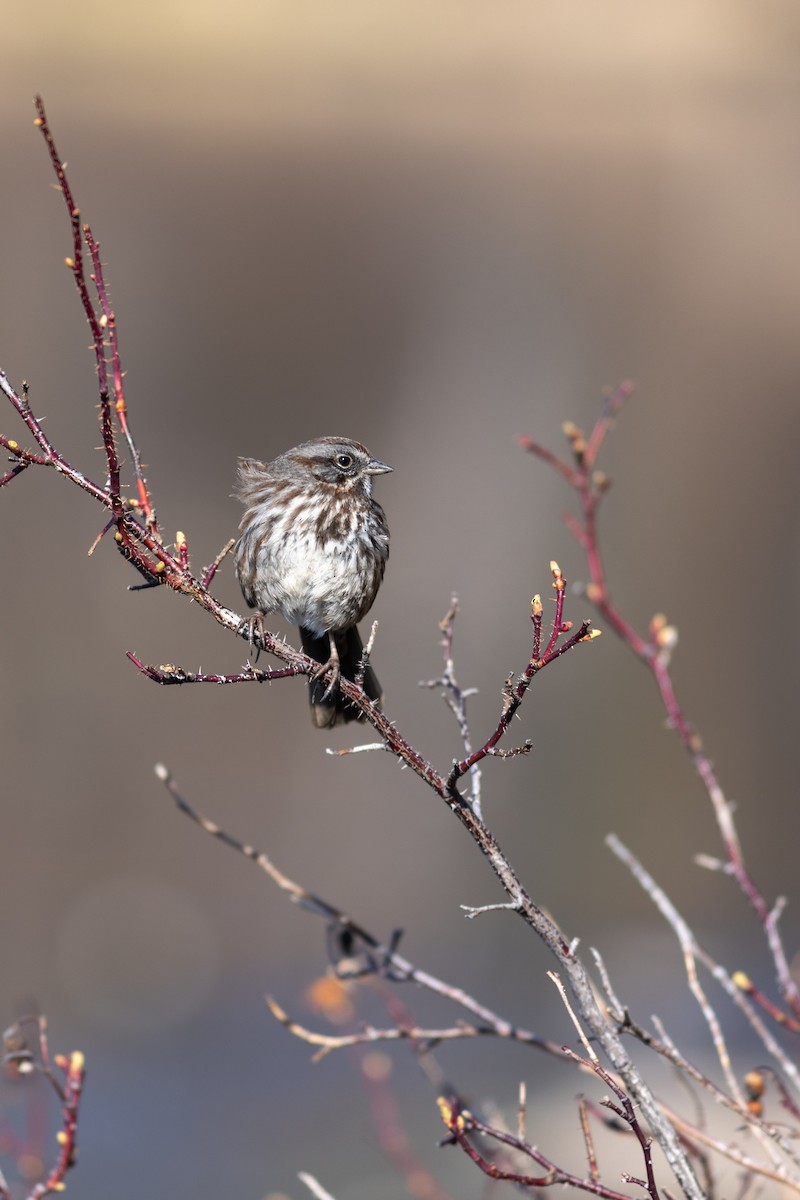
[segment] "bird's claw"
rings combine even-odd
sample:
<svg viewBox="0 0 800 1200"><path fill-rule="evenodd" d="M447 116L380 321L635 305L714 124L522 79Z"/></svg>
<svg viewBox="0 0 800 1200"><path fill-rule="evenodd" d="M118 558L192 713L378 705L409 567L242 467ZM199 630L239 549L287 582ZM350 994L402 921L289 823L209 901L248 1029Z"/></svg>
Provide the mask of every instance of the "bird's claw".
<svg viewBox="0 0 800 1200"><path fill-rule="evenodd" d="M256 612L245 622L248 632L248 641L250 649L250 657L252 658L254 647L255 649L255 662L257 662L264 642L265 636L264 614L260 612ZM256 632L258 635L259 643L256 643Z"/></svg>
<svg viewBox="0 0 800 1200"><path fill-rule="evenodd" d="M311 676L312 680L316 680L320 679L330 670L332 670L332 675L327 687L322 695L319 699L318 703L323 703L329 699L338 689L341 673L338 658L331 657L327 662L319 665L314 671Z"/></svg>

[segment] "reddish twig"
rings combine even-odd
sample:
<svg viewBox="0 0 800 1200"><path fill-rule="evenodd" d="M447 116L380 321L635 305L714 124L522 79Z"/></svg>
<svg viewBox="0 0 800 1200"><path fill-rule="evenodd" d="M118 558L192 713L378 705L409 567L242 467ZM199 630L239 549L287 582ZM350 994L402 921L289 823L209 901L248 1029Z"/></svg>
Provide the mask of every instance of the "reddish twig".
<svg viewBox="0 0 800 1200"><path fill-rule="evenodd" d="M485 757L493 753L497 744L505 733L518 710L533 679L538 672L578 644L592 640L601 634L599 630L590 630L588 621L583 622L577 632L558 646L558 640L561 635L571 630L571 624L563 624L563 609L566 590L566 582L557 563L553 562L551 566L556 594L556 612L552 632L544 654L538 655L541 632L542 607L540 598L536 596L532 602L532 620L534 632L532 656L516 685L510 687L501 717L494 731L479 749L468 755L464 760L455 762L446 781L447 791L452 793L459 778Z"/></svg>
<svg viewBox="0 0 800 1200"><path fill-rule="evenodd" d="M630 1196L609 1187L590 1177L582 1178L559 1167L534 1146L518 1137L479 1120L470 1110L463 1108L449 1098L439 1097L438 1104L441 1117L450 1134L445 1143L458 1144L475 1164L491 1179L508 1181L527 1188L543 1188L559 1184L569 1186L609 1200L631 1200ZM544 1176L534 1176L502 1167L497 1163L489 1160L471 1143L469 1134L479 1133L529 1158L546 1171Z"/></svg>
<svg viewBox="0 0 800 1200"><path fill-rule="evenodd" d="M48 122L41 97L35 96L37 116L34 123L41 130L67 210L72 233L72 256L64 260L72 274L91 332L97 372L100 402L100 419L103 442L108 466L108 488L115 517L119 520L122 515L122 503L120 495L120 466L113 433L110 397L103 327L90 298L85 270L83 248L83 234L91 235L88 227L80 225L80 210L74 200L65 171L65 165L58 153Z"/></svg>
<svg viewBox="0 0 800 1200"><path fill-rule="evenodd" d="M120 358L115 314L111 307L100 256L100 248L88 225L84 225L83 231L93 264L93 279L102 311L98 324L108 333L114 384L114 409L131 455L138 490L138 503L144 514L147 527L153 534L158 535L158 524L142 469L140 455L129 426Z"/></svg>
<svg viewBox="0 0 800 1200"><path fill-rule="evenodd" d="M44 1197L64 1190L66 1173L75 1165L77 1153L77 1134L79 1111L85 1078L85 1058L79 1050L68 1056L58 1054L51 1060L48 1046L46 1017L39 1015L22 1018L3 1034L5 1050L4 1062L16 1065L21 1074L40 1073L47 1078L58 1098L61 1111L61 1127L56 1136L59 1149L56 1161L44 1179L35 1185L29 1193L28 1200L40 1200ZM31 1051L24 1029L27 1024L36 1027L38 1057ZM5 1193L0 1186L0 1196Z"/></svg>
<svg viewBox="0 0 800 1200"><path fill-rule="evenodd" d="M750 997L754 1002L776 1022L793 1033L800 1033L800 1021L779 1009L752 981L744 971L735 971L732 976L733 983L746 995Z"/></svg>
<svg viewBox="0 0 800 1200"><path fill-rule="evenodd" d="M660 614L654 618L647 638L642 637L622 615L611 600L598 538L597 517L599 506L610 485L606 476L595 470L596 461L618 413L633 391L633 385L626 381L606 397L603 409L588 439L572 423L564 426L573 457L573 465L564 462L531 438L520 437L519 442L524 449L556 468L577 492L581 518L568 517L567 523L586 555L590 578L585 594L606 622L651 672L657 686L670 724L678 733L710 798L727 857L727 867L764 926L771 950L782 995L795 1014L800 1018L800 991L793 978L777 927L777 918L747 871L730 805L720 785L712 764L678 700L669 670L670 654L676 640L676 632Z"/></svg>

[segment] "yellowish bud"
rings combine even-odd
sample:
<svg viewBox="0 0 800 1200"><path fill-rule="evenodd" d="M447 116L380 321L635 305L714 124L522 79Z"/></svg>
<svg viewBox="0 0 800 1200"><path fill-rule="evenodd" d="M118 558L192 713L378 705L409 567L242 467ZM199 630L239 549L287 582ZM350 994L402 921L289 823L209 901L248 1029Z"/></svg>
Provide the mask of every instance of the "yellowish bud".
<svg viewBox="0 0 800 1200"><path fill-rule="evenodd" d="M752 991L753 986L751 981L746 973L742 971L735 971L732 975L732 982L741 990L747 992Z"/></svg>
<svg viewBox="0 0 800 1200"><path fill-rule="evenodd" d="M14 440L9 439L8 444L8 450L15 451L19 449L18 443Z"/></svg>
<svg viewBox="0 0 800 1200"><path fill-rule="evenodd" d="M70 257L66 257L64 261L66 266L72 270L75 266L75 261Z"/></svg>
<svg viewBox="0 0 800 1200"><path fill-rule="evenodd" d="M744 1077L744 1084L750 1096L755 1099L761 1096L765 1089L765 1082L763 1074L760 1071L754 1070L747 1073Z"/></svg>

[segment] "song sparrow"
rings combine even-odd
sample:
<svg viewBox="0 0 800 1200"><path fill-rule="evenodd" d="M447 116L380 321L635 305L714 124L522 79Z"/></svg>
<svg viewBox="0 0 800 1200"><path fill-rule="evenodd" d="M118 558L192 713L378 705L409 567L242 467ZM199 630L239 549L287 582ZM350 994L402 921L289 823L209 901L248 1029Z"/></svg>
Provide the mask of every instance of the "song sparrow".
<svg viewBox="0 0 800 1200"><path fill-rule="evenodd" d="M389 533L382 507L372 496L372 477L393 469L372 457L364 445L346 438L325 437L303 443L267 463L247 458L239 459L237 494L246 507L234 553L236 573L246 601L261 614L276 612L299 627L303 650L321 664L310 681L311 718L317 727L326 727L361 716L338 689L339 673L353 680L363 649L356 623L370 610L381 582L389 552ZM366 668L363 687L370 699L381 703L381 688L371 667ZM321 677L332 667L333 679L329 684Z"/></svg>

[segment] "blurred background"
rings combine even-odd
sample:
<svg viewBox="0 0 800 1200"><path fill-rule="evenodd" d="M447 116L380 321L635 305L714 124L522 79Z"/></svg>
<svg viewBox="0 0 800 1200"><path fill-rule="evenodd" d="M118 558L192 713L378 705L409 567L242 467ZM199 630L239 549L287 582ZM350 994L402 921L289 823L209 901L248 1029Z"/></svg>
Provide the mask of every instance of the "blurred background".
<svg viewBox="0 0 800 1200"><path fill-rule="evenodd" d="M454 648L477 739L495 725L503 678L529 658L531 594L549 592L551 558L578 584L586 568L560 518L572 501L562 481L514 445L520 432L559 449L563 420L592 425L604 386L632 376L638 389L609 441L602 465L614 479L601 524L613 597L639 629L662 609L680 629L675 682L733 800L749 864L768 897L796 891L797 497L800 144L800 12L791 0L681 0L657 7L623 0L557 5L542 0L260 3L27 4L6 0L3 17L0 363L17 386L24 377L53 442L89 475L103 476L87 330L64 260L71 248L30 99L40 90L79 205L101 243L119 327L131 419L167 536L185 530L195 566L208 564L239 524L232 491L237 454L267 457L321 433L354 436L396 469L376 485L393 533L374 658L392 719L440 767L459 752L457 729L440 698L417 684L440 673L439 622L455 590L462 601ZM324 750L370 739L356 730L313 731L303 684L159 689L135 673L123 654L221 672L238 670L246 649L172 593L126 591L135 580L108 540L87 559L102 514L55 475L31 469L0 495L2 864L0 1011L5 1025L34 1003L49 1014L55 1049L82 1048L90 1062L78 1170L70 1185L82 1197L155 1195L301 1197L298 1170L314 1172L339 1200L403 1196L405 1184L374 1138L372 1107L354 1054L317 1063L265 1010L268 990L302 1023L327 1030L307 991L326 966L322 922L288 903L262 875L178 816L152 770L164 760L193 804L383 937L404 928L403 952L507 1016L560 1043L575 1036L546 976L548 956L507 913L465 922L460 906L502 900L492 874L448 811L419 781L380 753L332 760ZM729 881L696 869L693 854L720 850L707 799L665 721L649 676L610 635L566 658L536 682L514 734L535 741L531 758L486 765L484 811L530 891L568 933L602 949L620 992L643 1022L656 1009L688 1050L703 1058L705 1041L672 938L602 842L616 830L674 896L712 953L772 985L759 930ZM534 1096L531 1137L579 1167L573 1074L532 1054L481 1042L442 1050L444 1067L475 1104L513 1109L520 1077ZM392 1050L394 1096L415 1153L457 1196L481 1196L484 1181L451 1150L441 1150L434 1098L403 1047ZM403 997L417 1019L449 1024L460 1014L408 990ZM734 1018L728 1028L742 1070L763 1057ZM213 590L241 612L240 592L226 561ZM20 1123L27 1096L5 1086L6 1120ZM790 950L799 934L795 902L783 925ZM566 615L580 621L589 607L573 590ZM0 429L26 441L8 408Z"/></svg>

